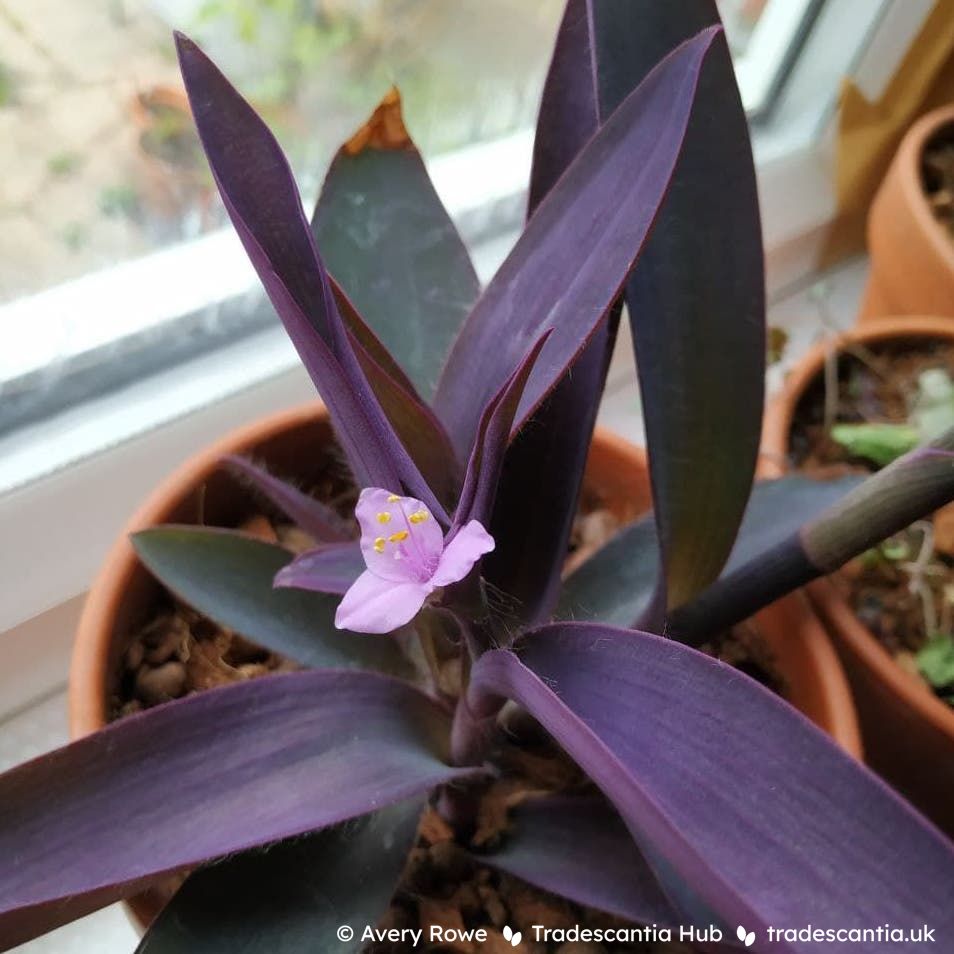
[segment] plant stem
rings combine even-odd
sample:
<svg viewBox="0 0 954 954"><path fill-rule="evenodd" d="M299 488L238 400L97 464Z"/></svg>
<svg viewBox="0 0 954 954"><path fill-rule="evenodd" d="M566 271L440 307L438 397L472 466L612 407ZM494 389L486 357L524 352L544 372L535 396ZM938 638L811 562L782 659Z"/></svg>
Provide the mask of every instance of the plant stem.
<svg viewBox="0 0 954 954"><path fill-rule="evenodd" d="M458 765L474 765L484 761L491 741L497 715L503 705L503 700L495 700L495 704L485 711L475 712L470 708L466 691L458 699L454 714L451 736L451 760Z"/></svg>
<svg viewBox="0 0 954 954"><path fill-rule="evenodd" d="M461 642L467 649L471 660L478 658L484 650L483 640L479 639L474 627L461 613L449 607L438 607L439 612L451 619L456 626L460 635Z"/></svg>
<svg viewBox="0 0 954 954"><path fill-rule="evenodd" d="M440 608L453 617L459 628L463 641L467 647L471 660L475 660L486 651L498 647L493 634L492 618L478 573L471 573L467 578L447 589L444 601Z"/></svg>
<svg viewBox="0 0 954 954"><path fill-rule="evenodd" d="M455 765L472 766L485 762L488 756L498 713L502 707L504 699L494 700L477 713L469 706L466 689L458 699L454 714L451 736L451 760ZM469 837L476 824L481 795L472 783L451 783L442 787L436 809L461 837Z"/></svg>
<svg viewBox="0 0 954 954"><path fill-rule="evenodd" d="M479 795L472 787L453 783L442 786L435 807L442 818L447 822L462 841L468 840L476 826L480 800Z"/></svg>

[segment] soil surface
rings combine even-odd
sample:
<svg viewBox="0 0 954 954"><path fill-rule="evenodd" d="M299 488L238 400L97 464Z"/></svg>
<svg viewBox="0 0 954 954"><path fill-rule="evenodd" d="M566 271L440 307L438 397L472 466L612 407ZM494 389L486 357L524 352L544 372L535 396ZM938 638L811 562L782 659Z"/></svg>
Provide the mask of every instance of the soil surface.
<svg viewBox="0 0 954 954"><path fill-rule="evenodd" d="M929 204L938 220L946 229L950 235L954 238L954 124L940 130L926 147L922 161L922 180Z"/></svg>
<svg viewBox="0 0 954 954"><path fill-rule="evenodd" d="M857 615L904 669L928 685L918 671L915 655L938 632L951 632L954 621L954 511L950 504L925 521L919 521L889 541L848 563L838 576ZM873 471L877 468L869 461L849 456L847 450L828 436L831 423L905 423L917 389L918 376L925 370L942 367L954 376L954 346L929 339L901 344L879 345L872 351L861 349L838 357L836 392L829 394L821 377L810 387L797 407L790 440L791 463L798 469L821 477L848 471Z"/></svg>
<svg viewBox="0 0 954 954"><path fill-rule="evenodd" d="M589 942L546 943L533 941L533 924L553 929L583 928L601 929L626 927L628 921L563 900L479 863L479 852L491 849L506 836L508 810L531 794L554 789L583 794L595 794L591 785L563 755L540 737L533 743L534 730L529 728L530 739L513 742L513 729L503 760L509 771L507 779L492 785L481 800L477 827L467 846L461 844L443 818L432 808L425 811L417 842L392 903L379 926L390 928L423 928L426 933L432 924L454 929L485 928L487 941L426 946L425 951L503 954L514 951L526 954L603 954L610 951L637 954L694 954L696 949L677 942L658 942L601 944ZM366 954L405 954L406 944L383 943L368 945ZM514 948L501 931L506 924L523 935L520 943Z"/></svg>
<svg viewBox="0 0 954 954"><path fill-rule="evenodd" d="M677 942L605 945L579 942L545 944L533 942L531 926L608 928L627 924L618 918L565 901L479 863L478 857L506 837L509 811L523 799L544 793L599 794L583 774L521 709L504 710L500 738L494 758L504 775L480 794L475 827L461 839L432 807L425 813L409 863L381 926L413 928L439 924L449 928L487 928L487 942L425 948L432 951L543 954L603 954L610 951L637 954L691 954L695 949ZM167 594L153 619L132 637L123 658L123 671L111 707L115 719L158 704L221 685L294 669L294 663L218 626ZM785 685L757 631L746 623L710 642L703 650L749 674L782 695ZM619 529L620 522L597 496L591 493L584 497L572 533L565 571L569 571L593 553ZM258 511L250 496L248 517L238 528L300 553L314 544L299 528ZM336 483L320 496L345 515L353 506L355 494ZM366 948L370 954L397 954L405 949L400 945L378 944ZM524 935L515 949L500 931L507 924ZM164 902L182 882L179 878L156 895ZM441 673L439 680L449 688L460 682ZM455 653L444 662L459 669Z"/></svg>
<svg viewBox="0 0 954 954"><path fill-rule="evenodd" d="M218 625L166 593L164 605L158 606L156 616L131 638L122 659L122 672L111 706L112 718L119 718L168 701L223 685L299 668L295 663L276 653L263 649L239 635ZM313 539L291 524L275 524L263 515L254 515L237 528L300 554L314 545Z"/></svg>

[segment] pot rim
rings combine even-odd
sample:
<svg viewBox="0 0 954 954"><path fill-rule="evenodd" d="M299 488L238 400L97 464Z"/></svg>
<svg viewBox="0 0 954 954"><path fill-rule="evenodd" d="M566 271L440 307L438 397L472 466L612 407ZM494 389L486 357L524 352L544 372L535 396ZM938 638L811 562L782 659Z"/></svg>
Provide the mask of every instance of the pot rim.
<svg viewBox="0 0 954 954"><path fill-rule="evenodd" d="M954 124L954 105L937 108L924 115L912 125L903 138L898 150L897 159L900 187L915 220L931 244L939 259L943 260L949 270L954 271L954 241L931 211L922 183L920 167L927 142L943 127Z"/></svg>
<svg viewBox="0 0 954 954"><path fill-rule="evenodd" d="M760 468L765 476L781 476L785 473L790 433L798 403L811 383L822 373L827 355L833 351L842 351L845 344L871 344L902 339L931 338L945 339L954 344L954 319L928 316L882 317L876 322L860 325L813 347L788 375L782 389L770 405L766 420L760 457ZM842 637L875 675L924 719L954 742L954 709L938 698L915 677L904 670L862 622L831 580L824 578L809 583L807 590L826 618L837 627ZM954 120L954 107L947 111Z"/></svg>

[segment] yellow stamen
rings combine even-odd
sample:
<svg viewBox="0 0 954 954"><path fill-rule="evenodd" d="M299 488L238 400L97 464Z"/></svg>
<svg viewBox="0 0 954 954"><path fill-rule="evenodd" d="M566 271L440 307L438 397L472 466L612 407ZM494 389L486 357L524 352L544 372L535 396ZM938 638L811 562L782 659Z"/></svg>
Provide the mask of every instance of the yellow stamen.
<svg viewBox="0 0 954 954"><path fill-rule="evenodd" d="M387 502L396 502L400 500L400 495L390 494L387 498Z"/></svg>
<svg viewBox="0 0 954 954"><path fill-rule="evenodd" d="M396 532L389 536L388 540L393 543L397 543L407 539L409 535L409 531L405 530L400 531Z"/></svg>
<svg viewBox="0 0 954 954"><path fill-rule="evenodd" d="M430 514L425 510L421 510L409 515L408 520L413 524L419 524L427 520Z"/></svg>
<svg viewBox="0 0 954 954"><path fill-rule="evenodd" d="M388 512L379 512L376 517L377 521L382 524L387 524L391 519L391 514Z"/></svg>
<svg viewBox="0 0 954 954"><path fill-rule="evenodd" d="M373 547L376 553L383 553L386 541L384 537L377 537L374 541Z"/></svg>

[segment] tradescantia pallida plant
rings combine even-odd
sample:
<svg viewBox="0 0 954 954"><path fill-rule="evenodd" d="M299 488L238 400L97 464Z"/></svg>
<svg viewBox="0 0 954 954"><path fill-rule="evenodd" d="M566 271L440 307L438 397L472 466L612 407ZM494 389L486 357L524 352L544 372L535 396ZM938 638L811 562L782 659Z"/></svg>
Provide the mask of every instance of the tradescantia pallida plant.
<svg viewBox="0 0 954 954"><path fill-rule="evenodd" d="M359 537L336 513L243 458L226 462L320 543L303 556L229 530L164 526L136 535L139 557L178 596L217 622L302 663L303 670L213 690L151 709L0 776L0 940L2 949L182 872L193 872L140 944L142 952L359 950L332 937L336 925L375 923L393 891L428 798L464 828L474 792L501 769L492 758L504 701L520 704L587 774L606 800L563 795L525 801L503 846L483 860L559 895L645 924L712 924L745 928L929 924L940 938L954 936L954 851L929 824L773 693L692 647L954 497L954 432L864 480L753 482L762 407L764 339L761 238L748 132L714 5L706 0L568 0L540 108L526 227L507 260L482 292L463 247L390 106L335 158L309 223L284 156L262 121L193 42L178 37L179 58L200 135L231 220L328 409L357 488ZM654 513L621 531L565 581L561 574L621 301L626 302L640 368ZM466 676L459 696L440 690L410 647L437 634L456 641ZM812 950L804 941L778 941L772 950Z"/></svg>

